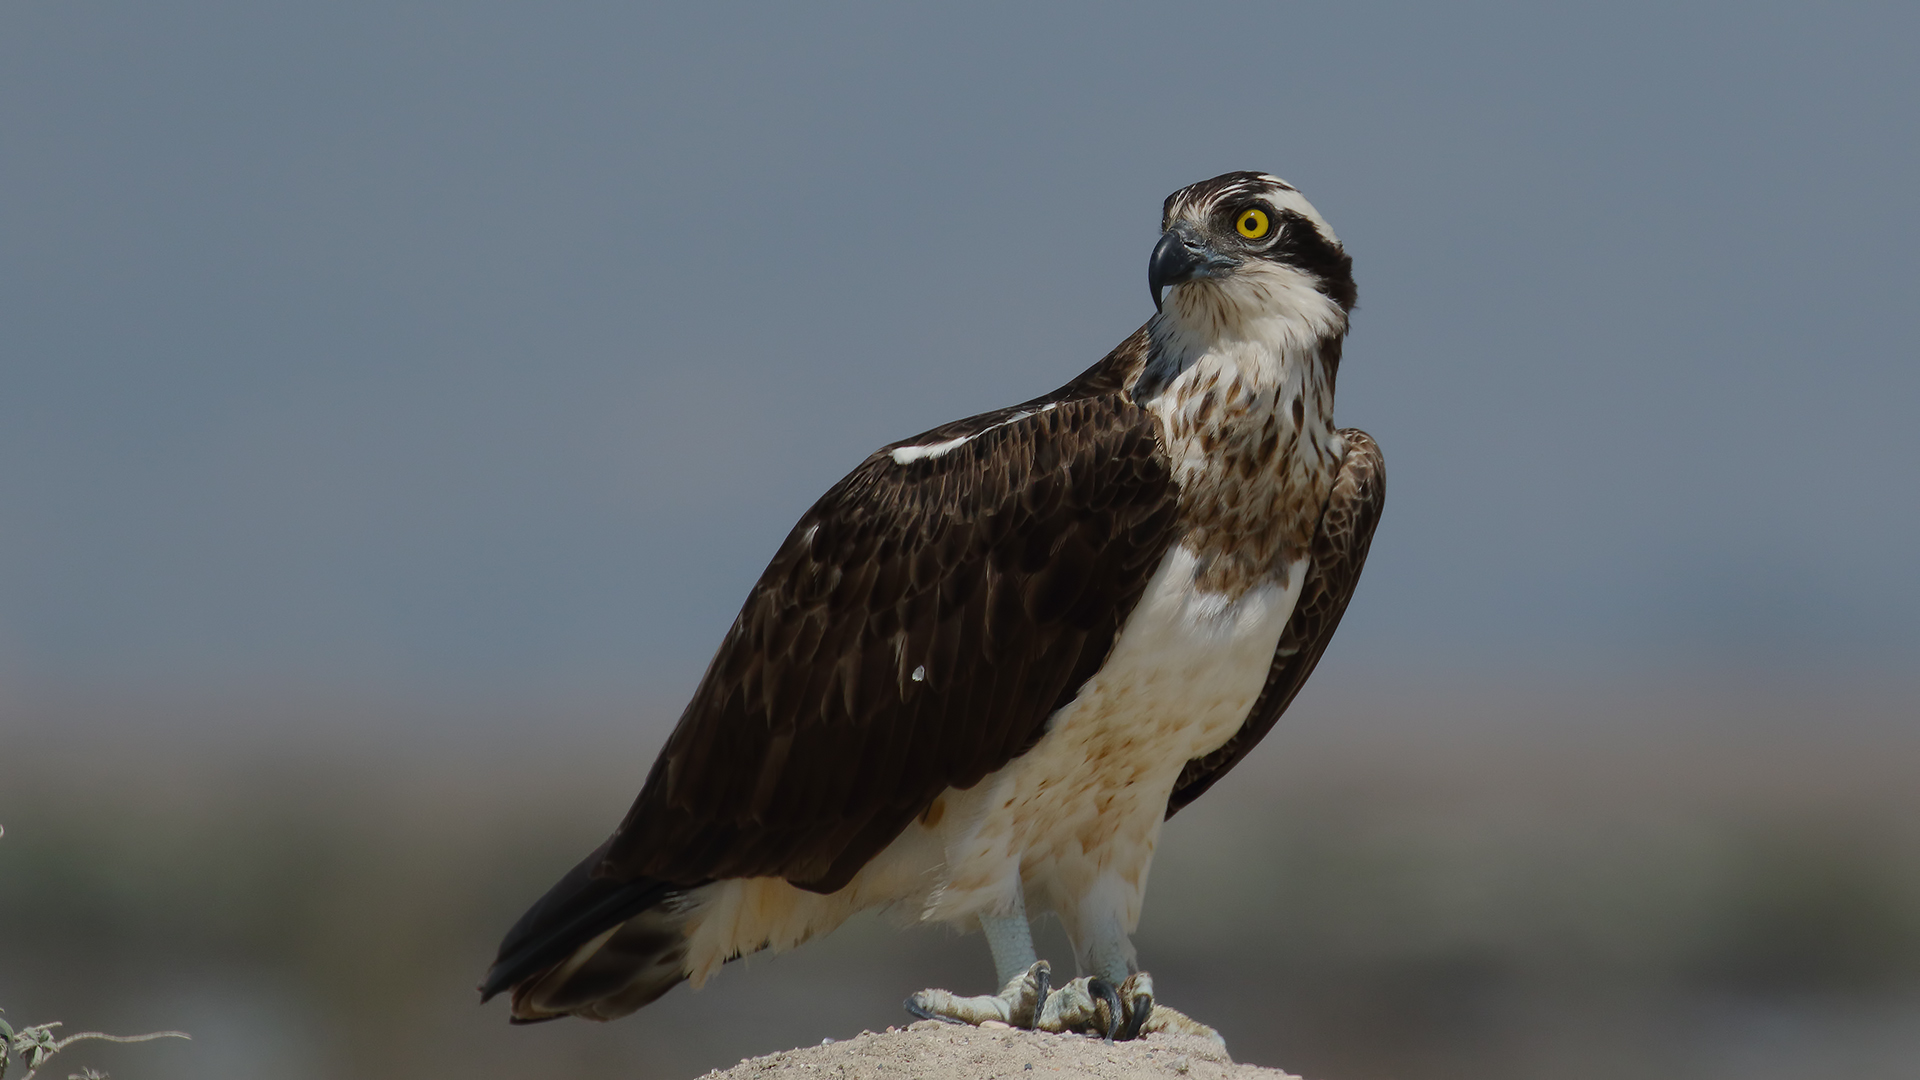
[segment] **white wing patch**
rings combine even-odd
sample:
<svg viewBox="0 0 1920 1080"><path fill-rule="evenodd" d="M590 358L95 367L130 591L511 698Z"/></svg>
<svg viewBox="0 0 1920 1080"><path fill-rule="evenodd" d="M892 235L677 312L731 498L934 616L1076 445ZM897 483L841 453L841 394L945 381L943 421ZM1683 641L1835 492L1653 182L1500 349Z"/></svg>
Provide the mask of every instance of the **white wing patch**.
<svg viewBox="0 0 1920 1080"><path fill-rule="evenodd" d="M976 436L964 436L936 443L917 446L895 448L890 454L897 464L905 465L923 459L935 459L966 443Z"/></svg>
<svg viewBox="0 0 1920 1080"><path fill-rule="evenodd" d="M897 464L905 465L924 459L937 459L972 440L990 432L1042 413L1048 412L1058 407L1058 403L1052 403L1035 410L1024 410L974 433L935 443L895 448L890 454Z"/></svg>

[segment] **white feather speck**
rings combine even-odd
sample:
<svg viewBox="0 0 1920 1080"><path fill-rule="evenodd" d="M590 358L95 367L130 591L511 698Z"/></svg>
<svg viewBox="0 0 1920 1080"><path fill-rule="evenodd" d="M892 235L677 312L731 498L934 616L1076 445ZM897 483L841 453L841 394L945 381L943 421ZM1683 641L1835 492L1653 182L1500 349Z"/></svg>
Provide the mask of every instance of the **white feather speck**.
<svg viewBox="0 0 1920 1080"><path fill-rule="evenodd" d="M891 457L897 464L904 465L923 459L937 459L972 440L993 431L1039 414L1051 411L1058 407L1058 403L1052 403L1035 410L1024 410L972 434L928 444L895 448L891 453Z"/></svg>

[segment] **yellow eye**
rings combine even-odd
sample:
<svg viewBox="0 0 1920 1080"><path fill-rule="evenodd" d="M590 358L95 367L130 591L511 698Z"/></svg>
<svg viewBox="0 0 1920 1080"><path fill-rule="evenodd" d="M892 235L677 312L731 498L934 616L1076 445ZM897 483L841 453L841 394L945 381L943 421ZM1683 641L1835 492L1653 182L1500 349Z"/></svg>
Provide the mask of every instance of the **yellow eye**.
<svg viewBox="0 0 1920 1080"><path fill-rule="evenodd" d="M1235 228L1241 236L1248 239L1260 239L1267 235L1271 224L1267 215L1262 209L1250 208L1241 212L1236 219Z"/></svg>

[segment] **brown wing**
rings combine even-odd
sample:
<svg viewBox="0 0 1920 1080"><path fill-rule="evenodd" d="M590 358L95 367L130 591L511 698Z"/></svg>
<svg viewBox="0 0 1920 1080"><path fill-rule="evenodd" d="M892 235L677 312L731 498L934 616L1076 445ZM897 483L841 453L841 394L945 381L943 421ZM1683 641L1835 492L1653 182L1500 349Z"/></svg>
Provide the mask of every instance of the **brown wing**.
<svg viewBox="0 0 1920 1080"><path fill-rule="evenodd" d="M1384 461L1376 442L1358 429L1343 429L1346 455L1313 540L1309 575L1282 636L1266 683L1241 729L1223 746L1186 764L1168 801L1168 818L1197 798L1249 753L1288 707L1314 669L1344 614L1363 566L1384 500Z"/></svg>
<svg viewBox="0 0 1920 1080"><path fill-rule="evenodd" d="M1144 356L1143 334L1056 395L939 428L895 447L930 446L971 435L939 456L876 452L803 516L756 585L612 843L599 875L688 885L721 878L775 875L817 892L838 889L950 786L969 787L1031 746L1046 719L1095 672L1172 539L1177 499L1149 417L1120 392L1124 374Z"/></svg>

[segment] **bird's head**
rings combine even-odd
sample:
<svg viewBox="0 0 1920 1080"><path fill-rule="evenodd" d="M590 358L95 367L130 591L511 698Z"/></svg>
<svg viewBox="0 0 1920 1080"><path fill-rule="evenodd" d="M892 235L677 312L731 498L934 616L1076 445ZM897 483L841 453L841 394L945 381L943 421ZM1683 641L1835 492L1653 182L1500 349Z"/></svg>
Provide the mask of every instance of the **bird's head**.
<svg viewBox="0 0 1920 1080"><path fill-rule="evenodd" d="M1163 207L1162 235L1149 260L1149 281L1160 320L1183 330L1216 336L1254 333L1273 319L1291 323L1290 331L1313 337L1342 334L1356 295L1349 257L1325 220L1297 190L1275 175L1236 171L1194 184L1169 195Z"/></svg>

